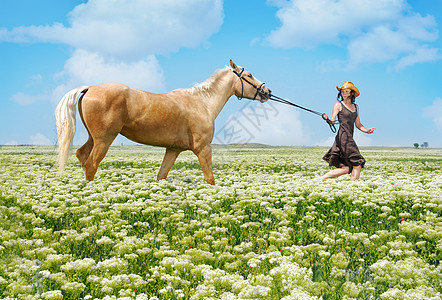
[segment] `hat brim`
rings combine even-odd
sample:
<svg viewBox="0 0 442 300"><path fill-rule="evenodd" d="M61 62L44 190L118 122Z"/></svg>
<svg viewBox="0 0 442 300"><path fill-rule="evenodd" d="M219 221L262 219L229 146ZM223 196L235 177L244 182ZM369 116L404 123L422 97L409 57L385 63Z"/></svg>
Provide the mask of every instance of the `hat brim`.
<svg viewBox="0 0 442 300"><path fill-rule="evenodd" d="M355 97L358 97L360 94L359 90L354 86L348 87L340 87L336 86L336 87L339 92L343 89L347 89L345 88L353 90L355 93Z"/></svg>

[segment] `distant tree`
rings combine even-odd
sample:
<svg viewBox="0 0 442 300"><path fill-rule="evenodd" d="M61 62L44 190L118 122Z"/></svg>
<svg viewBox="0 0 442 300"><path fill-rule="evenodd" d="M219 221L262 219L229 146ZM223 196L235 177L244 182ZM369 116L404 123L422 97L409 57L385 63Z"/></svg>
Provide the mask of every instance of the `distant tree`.
<svg viewBox="0 0 442 300"><path fill-rule="evenodd" d="M413 144L415 148L419 148L419 143L415 143Z"/></svg>
<svg viewBox="0 0 442 300"><path fill-rule="evenodd" d="M420 146L423 148L428 148L428 142L422 142L424 143Z"/></svg>

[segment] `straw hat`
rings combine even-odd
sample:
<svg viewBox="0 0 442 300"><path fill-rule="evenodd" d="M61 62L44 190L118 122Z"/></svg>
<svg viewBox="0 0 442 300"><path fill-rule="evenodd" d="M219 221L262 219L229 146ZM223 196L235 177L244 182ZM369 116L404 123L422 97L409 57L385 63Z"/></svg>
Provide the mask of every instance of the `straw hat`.
<svg viewBox="0 0 442 300"><path fill-rule="evenodd" d="M358 97L360 94L359 90L355 87L353 83L349 81L348 81L344 82L344 83L340 89L337 85L338 92L339 91L341 91L341 89L350 89L354 91L355 93L355 97Z"/></svg>

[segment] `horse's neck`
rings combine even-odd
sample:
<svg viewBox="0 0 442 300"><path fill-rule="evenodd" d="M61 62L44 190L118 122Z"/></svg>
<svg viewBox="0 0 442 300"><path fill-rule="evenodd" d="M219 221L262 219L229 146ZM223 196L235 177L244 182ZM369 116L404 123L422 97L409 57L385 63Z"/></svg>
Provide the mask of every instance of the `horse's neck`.
<svg viewBox="0 0 442 300"><path fill-rule="evenodd" d="M234 82L234 77L231 75L235 75L231 72L226 72L225 78L220 79L221 81L216 85L215 90L210 97L206 98L204 102L206 107L208 110L210 115L214 121L221 111L227 102L230 97L234 94L234 90L233 86Z"/></svg>

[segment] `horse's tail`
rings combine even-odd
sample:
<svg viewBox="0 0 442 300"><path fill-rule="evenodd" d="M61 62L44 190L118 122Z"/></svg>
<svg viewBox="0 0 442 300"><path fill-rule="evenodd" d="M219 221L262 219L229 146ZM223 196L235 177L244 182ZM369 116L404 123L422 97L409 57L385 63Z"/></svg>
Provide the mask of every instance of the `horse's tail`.
<svg viewBox="0 0 442 300"><path fill-rule="evenodd" d="M58 155L58 164L59 172L63 171L66 165L76 128L76 105L78 100L78 96L82 93L87 91L88 87L86 86L82 86L66 93L62 98L57 107L55 111L56 123L58 139L59 148Z"/></svg>

